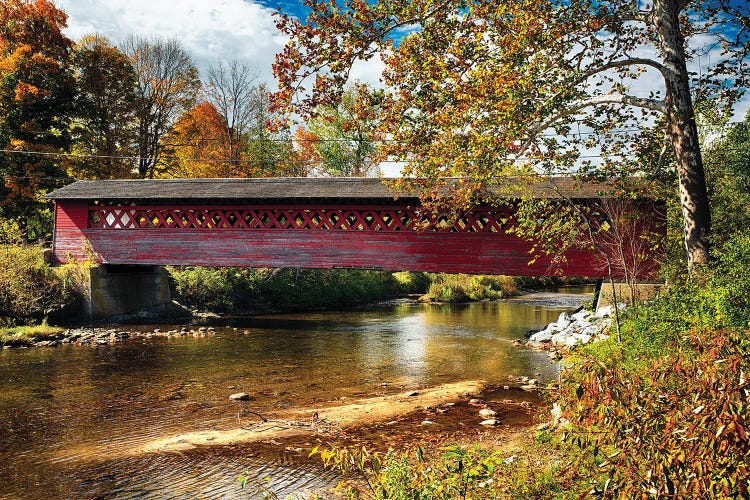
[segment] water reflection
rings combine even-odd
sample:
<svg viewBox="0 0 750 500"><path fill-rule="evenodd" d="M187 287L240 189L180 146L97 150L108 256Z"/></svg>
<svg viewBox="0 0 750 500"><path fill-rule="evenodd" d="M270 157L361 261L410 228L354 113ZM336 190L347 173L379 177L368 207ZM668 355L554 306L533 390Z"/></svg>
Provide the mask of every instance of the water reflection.
<svg viewBox="0 0 750 500"><path fill-rule="evenodd" d="M248 407L266 415L323 401L397 392L401 389L471 379L502 383L510 375L535 375L549 379L557 372L544 353L515 349L511 343L531 328L539 328L579 302L583 297L554 295L495 303L446 306L399 304L387 308L256 318L236 318L212 338L136 339L110 346L0 351L0 498L71 498L104 495L116 498L195 498L218 498L239 496L236 475L250 471L258 477L272 476L271 488L282 495L327 484L320 472L305 461L283 455L276 462L253 457L253 448L210 450L184 455L129 456L129 451L160 436L211 429L229 429L237 426L238 405L228 400L228 395L242 390L254 396Z"/></svg>

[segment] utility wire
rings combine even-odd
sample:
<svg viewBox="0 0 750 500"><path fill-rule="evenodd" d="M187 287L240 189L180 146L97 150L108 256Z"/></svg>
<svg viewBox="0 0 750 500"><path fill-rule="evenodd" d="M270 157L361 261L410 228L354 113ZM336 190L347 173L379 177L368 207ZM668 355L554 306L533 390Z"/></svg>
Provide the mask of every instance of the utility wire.
<svg viewBox="0 0 750 500"><path fill-rule="evenodd" d="M638 132L645 130L641 127L629 127L625 128L620 128L607 131L571 132L564 134L542 134L538 137L577 137L585 135L616 135L621 133ZM358 139L325 139L321 138L313 139L299 139L292 137L287 139L281 138L260 138L248 139L247 141L252 143L267 142L291 143L296 142L352 142ZM49 131L12 129L0 127L0 130L14 134L21 134L25 133L41 135L49 135L59 137L59 134ZM368 139L369 142L378 143L383 143L396 142L392 139L384 139ZM726 127L745 123L744 119L743 121L728 121L722 126ZM221 141L226 139L224 138L208 137L199 139L202 141ZM573 120L571 124L585 125L585 120Z"/></svg>
<svg viewBox="0 0 750 500"><path fill-rule="evenodd" d="M597 170L585 170L585 171L570 169L557 169L551 172L521 173L511 175L515 178L536 178L549 176L574 175L578 174L585 175L596 175ZM17 176L0 174L0 179L7 180L40 180L63 181L73 182L79 180L92 180L90 179L81 179L74 177L53 176L39 175L27 175ZM712 167L725 167L730 163L726 161L708 163ZM170 179L198 179L201 177L170 177ZM138 179L122 178L117 180L140 180ZM736 151L745 151L739 149ZM407 176L403 179L409 179Z"/></svg>
<svg viewBox="0 0 750 500"><path fill-rule="evenodd" d="M317 165L324 162L320 160L296 159L269 160L259 159L239 159L235 160L225 159L184 158L169 156L161 156L159 161L171 160L181 162L190 162L232 164L298 164ZM80 154L76 153L52 152L31 151L0 149L0 153L31 156L35 155L39 156L84 159L109 159L137 161L154 159L135 156L123 156ZM620 157L626 160L626 156L632 159L637 159L636 155L630 154L594 155L584 155L576 156L576 159L599 159ZM504 158L505 161L514 162L541 162L545 159L531 158ZM406 160L382 160L377 162L396 164L410 162L415 160L408 159Z"/></svg>

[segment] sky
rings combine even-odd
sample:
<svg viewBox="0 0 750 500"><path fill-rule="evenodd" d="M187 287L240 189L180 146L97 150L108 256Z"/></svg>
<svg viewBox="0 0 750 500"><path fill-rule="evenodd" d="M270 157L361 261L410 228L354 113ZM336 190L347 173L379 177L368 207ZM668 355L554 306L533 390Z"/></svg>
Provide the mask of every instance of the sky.
<svg viewBox="0 0 750 500"><path fill-rule="evenodd" d="M280 8L303 19L308 11L299 0L55 0L56 5L64 10L69 16L66 34L75 41L88 34L101 34L117 44L132 33L147 37L177 38L192 55L196 64L204 75L209 66L220 59L229 60L236 59L252 68L261 81L275 87L271 67L275 56L284 46L286 39L276 30L273 14ZM382 66L379 57L365 63L357 64L352 73L353 78L377 86ZM656 74L654 78L641 78L642 92L652 89L658 78ZM741 119L750 102L749 97L738 108L737 118Z"/></svg>
<svg viewBox="0 0 750 500"><path fill-rule="evenodd" d="M73 41L90 34L101 34L117 44L130 34L148 37L177 38L191 54L197 66L204 76L209 66L220 59L229 60L236 59L250 67L258 75L260 80L274 86L271 67L275 54L281 50L287 40L275 29L274 14L279 7L303 19L307 12L299 0L56 0L55 4L69 15L66 33ZM378 59L369 63L360 64L355 68L354 77L366 83L377 83L382 67Z"/></svg>
<svg viewBox="0 0 750 500"><path fill-rule="evenodd" d="M67 35L75 40L89 34L101 34L117 44L131 33L146 37L177 38L191 54L202 73L218 59L237 59L254 69L264 81L272 81L271 66L274 55L283 47L285 40L275 28L273 16L275 9L268 5L241 0L59 0L55 3L69 15Z"/></svg>

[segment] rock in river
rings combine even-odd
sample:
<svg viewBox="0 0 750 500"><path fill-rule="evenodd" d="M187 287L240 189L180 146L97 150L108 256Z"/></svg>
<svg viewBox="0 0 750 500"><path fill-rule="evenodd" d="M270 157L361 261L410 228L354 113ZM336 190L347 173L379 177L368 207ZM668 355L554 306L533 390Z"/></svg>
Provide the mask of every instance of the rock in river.
<svg viewBox="0 0 750 500"><path fill-rule="evenodd" d="M242 392L238 393L235 393L229 396L229 399L236 401L247 401L251 399L249 395L249 394Z"/></svg>

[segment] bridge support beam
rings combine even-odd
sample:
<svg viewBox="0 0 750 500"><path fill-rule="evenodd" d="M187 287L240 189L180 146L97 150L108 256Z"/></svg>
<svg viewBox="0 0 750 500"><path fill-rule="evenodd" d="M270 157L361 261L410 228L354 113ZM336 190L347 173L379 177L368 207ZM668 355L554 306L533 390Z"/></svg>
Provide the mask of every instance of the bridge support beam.
<svg viewBox="0 0 750 500"><path fill-rule="evenodd" d="M95 320L128 314L165 305L171 303L171 295L165 268L157 266L101 265L90 269L90 293L85 306L90 318Z"/></svg>

